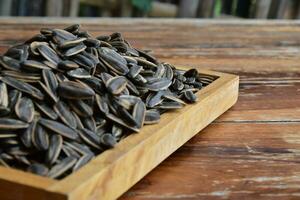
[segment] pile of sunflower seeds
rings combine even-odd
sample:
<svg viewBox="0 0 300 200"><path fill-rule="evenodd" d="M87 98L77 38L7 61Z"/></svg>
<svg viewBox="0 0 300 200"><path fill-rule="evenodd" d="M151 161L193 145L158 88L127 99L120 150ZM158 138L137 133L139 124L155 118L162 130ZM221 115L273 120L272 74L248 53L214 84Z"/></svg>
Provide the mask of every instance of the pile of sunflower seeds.
<svg viewBox="0 0 300 200"><path fill-rule="evenodd" d="M197 98L195 94L198 90L214 81L215 77L198 74L197 70L193 69L187 71L179 70L169 64L160 62L146 52L134 48L124 39L120 33L115 33L94 38L85 31L81 30L79 25L75 24L63 29L44 28L36 35L22 44L11 47L4 55L0 56L0 164L7 167L13 167L51 178L62 178L77 170L103 151L112 147L119 141L132 132L139 132L143 125L158 123L163 112L181 108L187 103L197 102Z"/></svg>

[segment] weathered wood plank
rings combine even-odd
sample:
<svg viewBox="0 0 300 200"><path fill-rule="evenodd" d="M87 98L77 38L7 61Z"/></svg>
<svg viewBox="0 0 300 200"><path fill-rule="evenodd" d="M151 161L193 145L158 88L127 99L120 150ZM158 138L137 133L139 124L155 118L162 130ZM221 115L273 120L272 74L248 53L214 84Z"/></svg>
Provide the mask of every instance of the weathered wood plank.
<svg viewBox="0 0 300 200"><path fill-rule="evenodd" d="M133 200L140 199L195 199L199 200L226 199L273 199L287 200L299 198L300 180L299 158L300 138L299 134L300 123L278 124L238 124L231 123L227 124L213 124L206 128L201 135L197 135L165 161L155 170L148 175L121 198L123 200L128 199Z"/></svg>

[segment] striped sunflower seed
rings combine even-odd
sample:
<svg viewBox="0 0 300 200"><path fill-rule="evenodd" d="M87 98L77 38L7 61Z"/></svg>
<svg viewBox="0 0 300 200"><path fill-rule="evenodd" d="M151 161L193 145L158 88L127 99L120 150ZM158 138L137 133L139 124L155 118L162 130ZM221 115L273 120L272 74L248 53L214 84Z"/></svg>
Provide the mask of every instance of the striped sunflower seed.
<svg viewBox="0 0 300 200"><path fill-rule="evenodd" d="M217 79L219 77L203 74L199 74L196 69L181 70L168 63L161 62L146 51L135 49L119 32L93 38L87 31L81 30L79 23L62 29L54 28L45 28L22 44L15 45L7 50L0 58L0 165L22 169L43 176L59 179L65 177L80 168L105 150L113 147L132 132L139 132L145 124L154 124L159 122L162 114L170 110L182 108L187 103L193 103L197 101L197 92Z"/></svg>

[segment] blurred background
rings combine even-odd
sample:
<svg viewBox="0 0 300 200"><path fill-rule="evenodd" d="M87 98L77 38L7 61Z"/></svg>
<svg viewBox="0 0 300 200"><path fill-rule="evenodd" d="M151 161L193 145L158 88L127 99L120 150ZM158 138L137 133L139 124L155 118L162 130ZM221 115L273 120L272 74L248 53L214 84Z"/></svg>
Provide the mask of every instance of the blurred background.
<svg viewBox="0 0 300 200"><path fill-rule="evenodd" d="M300 18L300 0L0 0L0 16L57 16L74 17L156 17L179 18L237 18L275 19L296 19Z"/></svg>

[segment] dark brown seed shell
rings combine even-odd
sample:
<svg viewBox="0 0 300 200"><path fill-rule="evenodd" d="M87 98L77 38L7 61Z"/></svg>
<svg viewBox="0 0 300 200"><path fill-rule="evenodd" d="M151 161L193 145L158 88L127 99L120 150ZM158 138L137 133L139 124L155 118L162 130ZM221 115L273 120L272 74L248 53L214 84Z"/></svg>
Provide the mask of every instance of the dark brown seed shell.
<svg viewBox="0 0 300 200"><path fill-rule="evenodd" d="M34 163L28 167L27 170L29 172L33 172L31 173L37 174L43 176L47 176L49 170L46 165L37 163Z"/></svg>
<svg viewBox="0 0 300 200"><path fill-rule="evenodd" d="M44 102L35 102L36 107L45 115L49 118L53 120L56 120L58 117L57 113L50 107Z"/></svg>
<svg viewBox="0 0 300 200"><path fill-rule="evenodd" d="M24 132L20 135L20 139L24 146L28 148L31 148L32 146L32 136L35 131L36 123L36 121L33 121L25 131L24 129Z"/></svg>
<svg viewBox="0 0 300 200"><path fill-rule="evenodd" d="M61 69L66 70L70 70L74 69L79 68L79 65L75 62L68 60L64 60L66 61L62 61L58 63L58 68Z"/></svg>
<svg viewBox="0 0 300 200"><path fill-rule="evenodd" d="M141 127L143 126L145 117L146 109L145 105L142 101L138 101L135 105L133 109L133 113L132 115L135 120L137 124L138 129L139 128L143 128Z"/></svg>
<svg viewBox="0 0 300 200"><path fill-rule="evenodd" d="M61 120L68 126L74 129L76 129L77 124L75 119L68 105L62 101L59 101L54 105L54 109L55 111L58 115Z"/></svg>
<svg viewBox="0 0 300 200"><path fill-rule="evenodd" d="M74 101L70 101L69 103L72 109L80 116L85 117L89 117L93 115L93 109L87 104L82 100L72 100Z"/></svg>
<svg viewBox="0 0 300 200"><path fill-rule="evenodd" d="M58 84L58 92L60 96L69 99L87 99L93 97L95 94L95 92L89 87L80 83L72 81L65 81Z"/></svg>
<svg viewBox="0 0 300 200"><path fill-rule="evenodd" d="M124 77L120 76L115 76L117 77L114 77L110 79L106 82L106 86L108 90L109 91L113 94L116 95L120 94L126 87L127 83L126 79Z"/></svg>
<svg viewBox="0 0 300 200"><path fill-rule="evenodd" d="M50 136L49 147L49 148L46 155L46 162L50 164L54 164L56 161L61 151L63 142L63 138L59 135L55 134Z"/></svg>
<svg viewBox="0 0 300 200"><path fill-rule="evenodd" d="M29 125L29 124L19 120L8 118L0 118L0 130L11 130L24 129L28 127Z"/></svg>
<svg viewBox="0 0 300 200"><path fill-rule="evenodd" d="M67 72L67 75L72 78L83 79L91 78L91 77L90 73L86 70L82 68L76 68L78 69L74 69Z"/></svg>
<svg viewBox="0 0 300 200"><path fill-rule="evenodd" d="M189 91L184 92L184 96L186 99L188 101L192 103L196 102L198 98L197 97L192 91L188 90Z"/></svg>
<svg viewBox="0 0 300 200"><path fill-rule="evenodd" d="M49 172L48 175L50 178L56 178L60 176L67 171L72 168L75 164L77 160L75 157L71 156L65 158L52 167Z"/></svg>
<svg viewBox="0 0 300 200"><path fill-rule="evenodd" d="M49 67L41 62L33 60L25 60L27 61L23 61L21 64L23 69L27 70L28 71L33 72L40 71L44 69L49 69Z"/></svg>
<svg viewBox="0 0 300 200"><path fill-rule="evenodd" d="M106 133L102 135L101 134L100 140L101 144L106 147L109 148L113 148L116 144L117 143L116 139L112 134Z"/></svg>
<svg viewBox="0 0 300 200"><path fill-rule="evenodd" d="M48 149L49 147L49 136L45 129L41 126L41 125L37 124L35 129L34 134L32 137L32 142L37 149L43 151Z"/></svg>
<svg viewBox="0 0 300 200"><path fill-rule="evenodd" d="M20 119L28 123L32 122L32 121L34 117L34 111L35 113L34 105L31 99L30 99L26 97L21 97L17 102L15 106L15 112L19 119Z"/></svg>
<svg viewBox="0 0 300 200"><path fill-rule="evenodd" d="M11 77L3 77L0 79L8 85L20 91L28 94L40 100L43 100L44 98L43 92L42 94L41 91L34 87L29 84L19 80L15 79Z"/></svg>
<svg viewBox="0 0 300 200"><path fill-rule="evenodd" d="M85 50L86 48L86 46L82 44L80 44L78 45L73 47L69 49L64 52L64 55L68 57L73 56Z"/></svg>
<svg viewBox="0 0 300 200"><path fill-rule="evenodd" d="M147 110L145 114L145 119L144 123L147 124L153 124L158 123L160 119L160 115L159 112L152 110Z"/></svg>
<svg viewBox="0 0 300 200"><path fill-rule="evenodd" d="M21 63L17 60L13 58L6 56L0 56L0 66L4 67L6 69L15 71L19 71L21 67L20 64Z"/></svg>
<svg viewBox="0 0 300 200"><path fill-rule="evenodd" d="M85 155L80 158L78 160L74 166L72 170L73 172L77 170L83 166L84 165L88 163L93 157L92 155Z"/></svg>
<svg viewBox="0 0 300 200"><path fill-rule="evenodd" d="M165 78L161 78L163 79L152 81L153 82L149 82L144 86L148 89L152 91L156 91L163 90L167 89L171 84L172 82L169 80Z"/></svg>
<svg viewBox="0 0 300 200"><path fill-rule="evenodd" d="M84 141L90 146L97 149L102 150L103 150L101 146L100 145L100 139L98 135L94 134L95 133L89 130L84 128L85 129L80 130L79 133L80 136L83 141Z"/></svg>
<svg viewBox="0 0 300 200"><path fill-rule="evenodd" d="M54 50L52 50L49 46L44 44L40 44L37 48L37 49L42 56L47 60L55 64L58 64L60 61L60 59Z"/></svg>
<svg viewBox="0 0 300 200"><path fill-rule="evenodd" d="M54 73L50 70L43 70L42 73L43 80L45 84L51 91L54 95L56 95L56 91L58 86L58 82L56 77Z"/></svg>
<svg viewBox="0 0 300 200"><path fill-rule="evenodd" d="M64 137L75 140L76 139L78 138L78 134L75 130L70 128L66 126L61 123L51 120L41 118L39 121L40 124L54 132L55 132L63 136Z"/></svg>
<svg viewBox="0 0 300 200"><path fill-rule="evenodd" d="M39 82L40 88L44 91L48 98L49 97L50 97L52 101L52 102L56 102L58 101L58 97L52 92L51 88L49 88L41 82Z"/></svg>

